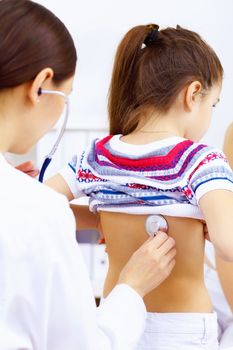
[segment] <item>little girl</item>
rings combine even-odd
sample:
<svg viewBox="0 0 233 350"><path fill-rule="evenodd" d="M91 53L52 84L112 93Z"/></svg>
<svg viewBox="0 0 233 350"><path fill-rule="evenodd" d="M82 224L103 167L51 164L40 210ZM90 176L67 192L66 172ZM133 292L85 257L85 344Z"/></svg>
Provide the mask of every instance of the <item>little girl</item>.
<svg viewBox="0 0 233 350"><path fill-rule="evenodd" d="M177 252L176 265L171 275L155 290L145 297L148 316L145 332L137 349L175 350L198 349L214 350L218 348L217 335L217 320L203 279L204 247L203 220L207 223L209 234L217 253L224 259L233 261L233 175L224 155L220 150L198 142L209 127L213 107L219 102L223 73L221 64L215 52L201 38L197 33L179 27L160 30L157 25L142 25L133 28L127 33L120 44L116 55L110 90L109 102L110 136L100 140L94 140L85 151L76 155L70 163L57 175L46 183L67 196L69 200L82 196L88 196L91 212L99 212L103 233L105 237L109 259L109 268L104 289L105 299L116 283L122 267L133 253L147 237L145 224L149 214L159 214L164 216L168 224L168 233L175 239Z"/></svg>

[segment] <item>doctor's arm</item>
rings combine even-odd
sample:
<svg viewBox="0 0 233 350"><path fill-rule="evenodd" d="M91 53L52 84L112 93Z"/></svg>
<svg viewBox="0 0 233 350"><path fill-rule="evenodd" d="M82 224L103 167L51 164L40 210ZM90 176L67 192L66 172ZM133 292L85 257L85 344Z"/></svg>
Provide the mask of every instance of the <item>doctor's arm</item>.
<svg viewBox="0 0 233 350"><path fill-rule="evenodd" d="M93 229L98 231L99 229L99 218L98 214L93 214L95 213L90 212L89 207L86 205L69 204L73 212L76 222L76 229L78 230L82 230ZM74 200L74 196L71 191L67 183L64 179L60 174L56 174L56 175L50 178L44 182L44 184L67 197L68 201Z"/></svg>

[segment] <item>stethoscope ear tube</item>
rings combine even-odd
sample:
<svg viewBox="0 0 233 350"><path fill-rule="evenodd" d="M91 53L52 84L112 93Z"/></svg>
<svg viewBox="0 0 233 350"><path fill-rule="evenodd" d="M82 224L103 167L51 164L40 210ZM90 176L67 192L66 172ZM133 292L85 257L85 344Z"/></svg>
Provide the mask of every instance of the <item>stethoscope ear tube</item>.
<svg viewBox="0 0 233 350"><path fill-rule="evenodd" d="M45 159L39 174L39 182L43 183L43 180L45 172L50 163L52 159L53 158L45 158Z"/></svg>
<svg viewBox="0 0 233 350"><path fill-rule="evenodd" d="M54 90L48 90L40 89L38 92L39 95L44 94L54 94L62 96L65 100L66 105L66 109L65 118L60 132L57 139L50 152L45 158L45 159L40 172L39 175L39 182L43 183L43 180L45 172L51 161L53 156L57 149L63 135L64 134L68 119L69 113L69 102L68 98L63 92Z"/></svg>

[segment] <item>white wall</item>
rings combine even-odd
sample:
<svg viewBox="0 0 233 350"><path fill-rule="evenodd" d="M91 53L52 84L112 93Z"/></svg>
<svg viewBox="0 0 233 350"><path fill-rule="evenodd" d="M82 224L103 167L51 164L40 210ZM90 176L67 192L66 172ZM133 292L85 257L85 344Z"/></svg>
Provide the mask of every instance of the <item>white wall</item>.
<svg viewBox="0 0 233 350"><path fill-rule="evenodd" d="M225 76L221 102L214 113L212 125L204 141L221 147L225 130L227 126L233 119L232 103L233 97L232 87L233 81L233 0L198 0L194 1L186 0L102 0L77 1L72 0L37 0L42 4L55 12L64 22L70 30L75 40L77 47L79 59L75 86L71 100L72 105L69 126L77 128L107 128L106 99L114 54L118 43L125 32L131 27L138 24L157 23L162 27L180 25L199 32L216 51L222 62L225 72Z"/></svg>

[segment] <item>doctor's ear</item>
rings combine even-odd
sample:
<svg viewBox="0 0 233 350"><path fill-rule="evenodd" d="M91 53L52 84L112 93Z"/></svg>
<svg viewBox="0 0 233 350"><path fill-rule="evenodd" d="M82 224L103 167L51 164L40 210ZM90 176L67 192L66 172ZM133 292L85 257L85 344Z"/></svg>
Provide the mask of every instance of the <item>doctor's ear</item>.
<svg viewBox="0 0 233 350"><path fill-rule="evenodd" d="M185 107L188 112L191 112L197 103L198 102L199 102L202 96L202 85L199 81L195 81L191 83L190 83L186 89L185 93L185 97L184 101L185 103Z"/></svg>
<svg viewBox="0 0 233 350"><path fill-rule="evenodd" d="M52 86L52 80L54 75L54 71L50 68L45 68L36 75L31 84L28 92L28 96L32 104L35 105L40 101L40 91L42 86L45 88L51 88Z"/></svg>

